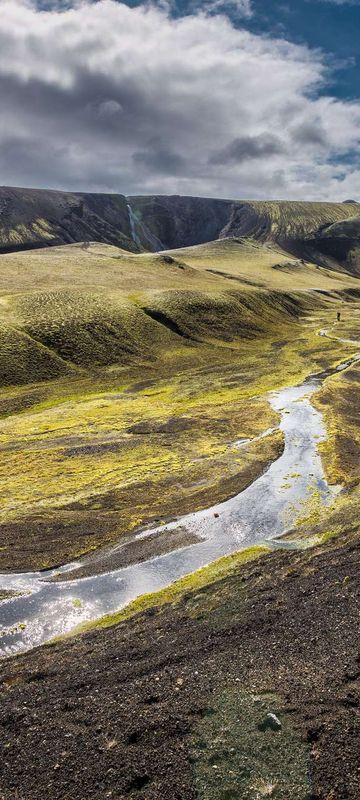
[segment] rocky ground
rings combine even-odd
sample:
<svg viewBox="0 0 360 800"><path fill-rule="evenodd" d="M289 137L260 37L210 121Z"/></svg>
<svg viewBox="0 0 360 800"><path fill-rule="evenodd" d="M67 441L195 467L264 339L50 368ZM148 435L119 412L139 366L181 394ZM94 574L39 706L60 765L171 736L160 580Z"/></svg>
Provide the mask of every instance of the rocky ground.
<svg viewBox="0 0 360 800"><path fill-rule="evenodd" d="M155 608L107 630L98 630L40 649L1 664L0 759L0 796L2 800L89 800L94 799L181 800L273 797L282 800L358 800L360 795L359 738L360 657L358 635L360 538L355 531L303 552L274 552L239 568L231 575L202 589L184 594L174 603Z"/></svg>

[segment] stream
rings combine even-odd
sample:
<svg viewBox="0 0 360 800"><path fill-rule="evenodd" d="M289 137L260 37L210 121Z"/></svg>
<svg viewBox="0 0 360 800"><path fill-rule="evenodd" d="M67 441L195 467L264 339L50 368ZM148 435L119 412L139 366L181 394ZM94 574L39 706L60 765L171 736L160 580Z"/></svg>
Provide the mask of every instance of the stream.
<svg viewBox="0 0 360 800"><path fill-rule="evenodd" d="M76 579L76 570L84 561L66 565L58 569L32 573L0 574L0 589L8 589L24 593L0 602L0 656L6 657L41 644L56 636L67 632L80 623L120 609L140 595L164 588L172 582L224 556L249 546L270 540L289 530L314 496L314 491L321 503L328 504L340 488L327 485L317 445L327 437L321 413L311 405L311 396L331 372L308 378L303 384L271 393L268 398L272 408L280 414L280 428L284 434L285 444L283 454L250 486L235 497L207 509L184 516L166 525L140 532L137 537L151 536L156 533L183 528L197 537L196 543L153 558L102 574ZM333 374L360 359L358 354L335 368ZM59 582L46 580L68 571L70 580ZM236 442L238 447L246 447L248 440Z"/></svg>

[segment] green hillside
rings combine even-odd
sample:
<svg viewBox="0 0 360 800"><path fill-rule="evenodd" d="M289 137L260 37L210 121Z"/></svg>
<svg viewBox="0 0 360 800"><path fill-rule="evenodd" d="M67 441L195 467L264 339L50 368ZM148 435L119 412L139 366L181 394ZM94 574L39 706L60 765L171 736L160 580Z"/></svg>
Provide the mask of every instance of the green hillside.
<svg viewBox="0 0 360 800"><path fill-rule="evenodd" d="M341 203L308 202L296 201L257 201L244 204L254 215L253 219L244 219L244 224L246 235L263 240L281 242L301 241L327 226L355 216L360 215L360 206ZM235 223L235 219L232 223L232 230Z"/></svg>
<svg viewBox="0 0 360 800"><path fill-rule="evenodd" d="M198 340L223 340L228 341L268 330L273 309L270 291L289 294L295 291L316 289L335 292L347 288L357 289L357 279L288 256L276 246L235 238L164 253L135 255L111 246L96 244L66 246L0 255L0 381L2 385L32 382L101 367L138 365L143 361L156 360L164 350ZM249 306L249 296L257 298L255 303Z"/></svg>
<svg viewBox="0 0 360 800"><path fill-rule="evenodd" d="M341 271L340 265L336 265L337 269L327 269L302 258L290 255L275 242L261 242L248 238L235 237L222 239L202 245L170 251L172 256L206 275L214 275L226 280L228 285L245 287L268 288L274 288L285 291L293 289L313 289L336 290L348 286L357 286L357 280Z"/></svg>
<svg viewBox="0 0 360 800"><path fill-rule="evenodd" d="M278 421L266 398L266 392L320 370L341 359L345 345L317 336L318 328L332 323L340 306L350 316L359 292L359 279L347 273L340 261L333 260L329 269L291 252L297 240L308 245L323 222L321 242L356 239L358 228L354 205L270 203L243 204L187 198L166 198L167 213L174 209L172 234L184 241L195 240L201 230L221 236L213 241L161 252L129 252L129 246L142 247L125 199L119 201L119 219L112 217L117 200L112 196L72 196L29 191L13 213L1 217L15 228L22 216L27 226L43 202L59 222L62 212L71 226L80 201L87 220L89 211L108 221L112 231L124 221L125 231L132 236L116 248L113 243L86 241L57 246L28 249L0 255L0 413L3 417L0 435L2 507L0 513L1 563L8 568L35 567L62 562L116 539L153 520L205 507L216 499L225 499L253 480L282 450L282 435L277 431L262 442L255 437ZM244 437L252 443L243 453L230 443ZM158 229L149 232L148 242L163 233ZM247 229L241 237L237 231L238 220ZM163 201L152 202L153 213ZM218 229L226 220L230 228Z"/></svg>

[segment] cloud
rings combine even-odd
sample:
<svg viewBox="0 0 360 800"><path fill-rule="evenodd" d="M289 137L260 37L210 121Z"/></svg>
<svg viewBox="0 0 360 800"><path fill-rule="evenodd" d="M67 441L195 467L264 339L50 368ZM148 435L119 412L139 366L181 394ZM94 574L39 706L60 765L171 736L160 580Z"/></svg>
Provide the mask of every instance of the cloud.
<svg viewBox="0 0 360 800"><path fill-rule="evenodd" d="M108 99L103 101L98 104L98 112L100 116L105 116L107 117L115 115L122 112L122 108L121 104L117 101L112 99Z"/></svg>
<svg viewBox="0 0 360 800"><path fill-rule="evenodd" d="M200 7L205 11L218 13L219 12L224 12L231 11L233 15L236 14L239 16L247 17L251 17L253 12L252 5L252 0L208 0L208 2L202 3Z"/></svg>
<svg viewBox="0 0 360 800"><path fill-rule="evenodd" d="M308 3L314 2L319 3L327 3L334 6L359 6L360 4L360 0L307 0Z"/></svg>
<svg viewBox="0 0 360 800"><path fill-rule="evenodd" d="M238 137L231 142L223 149L215 152L210 156L209 162L213 164L239 164L250 159L263 159L273 155L284 153L285 148L279 137L266 133L256 136L250 136Z"/></svg>
<svg viewBox="0 0 360 800"><path fill-rule="evenodd" d="M0 89L2 122L0 134L0 180L3 184L43 186L73 190L195 194L228 197L305 197L319 199L358 195L360 173L348 156L360 141L360 103L340 101L324 95L327 77L326 59L318 52L281 40L256 35L232 24L224 14L199 12L173 19L165 7L146 5L131 8L114 0L79 0L78 4L61 3L41 11L32 0L2 0L0 23Z"/></svg>
<svg viewBox="0 0 360 800"><path fill-rule="evenodd" d="M316 0L316 2L324 2L339 6L344 5L360 5L360 0ZM312 0L308 0L308 2L314 1Z"/></svg>
<svg viewBox="0 0 360 800"><path fill-rule="evenodd" d="M329 147L329 142L328 137L320 119L309 121L304 121L292 130L292 141L303 146L309 146L314 148L319 153L323 150L327 150Z"/></svg>
<svg viewBox="0 0 360 800"><path fill-rule="evenodd" d="M186 168L185 159L177 153L172 151L169 147L156 140L149 143L148 148L142 151L136 151L132 157L134 165L134 172L140 167L144 167L151 175L155 173L159 174L172 175L176 176L181 174Z"/></svg>

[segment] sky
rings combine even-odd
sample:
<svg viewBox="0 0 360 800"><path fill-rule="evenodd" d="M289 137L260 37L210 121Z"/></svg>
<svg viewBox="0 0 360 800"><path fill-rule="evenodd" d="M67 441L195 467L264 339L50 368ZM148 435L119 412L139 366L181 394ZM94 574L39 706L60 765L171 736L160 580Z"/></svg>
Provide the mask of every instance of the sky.
<svg viewBox="0 0 360 800"><path fill-rule="evenodd" d="M0 0L0 184L7 185L128 194L184 194L242 199L360 200L360 0L159 0L155 2L104 0Z"/></svg>

